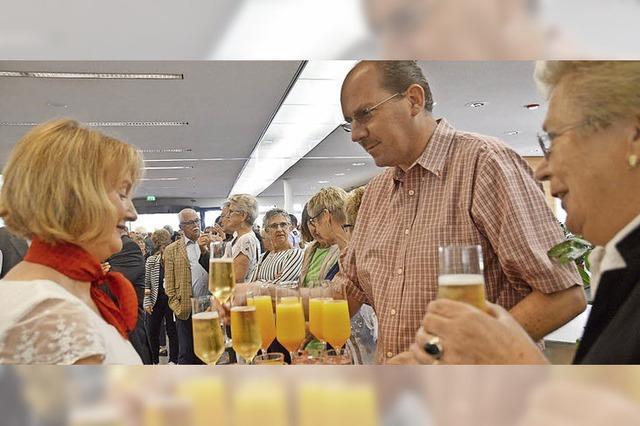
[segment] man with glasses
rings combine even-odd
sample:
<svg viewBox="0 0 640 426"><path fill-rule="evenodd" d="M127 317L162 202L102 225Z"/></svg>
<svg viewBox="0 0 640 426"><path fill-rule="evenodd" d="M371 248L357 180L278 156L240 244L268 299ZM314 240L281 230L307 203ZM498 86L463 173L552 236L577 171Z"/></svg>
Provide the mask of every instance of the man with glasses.
<svg viewBox="0 0 640 426"><path fill-rule="evenodd" d="M191 298L209 295L207 271L199 264L201 249L198 244L198 239L200 235L200 219L198 213L192 209L184 209L179 213L180 229L184 235L166 248L164 252L165 280L164 284L166 293L169 299L168 303L176 318L176 327L179 343L179 349L178 364L203 364L194 354L191 318Z"/></svg>
<svg viewBox="0 0 640 426"><path fill-rule="evenodd" d="M374 307L379 320L378 362L402 362L429 304L437 295L438 249L440 245L481 245L484 256L484 270L487 300L507 307L534 340L539 340L583 311L586 303L579 276L573 265L560 266L551 262L545 252L563 239L563 234L526 162L502 142L490 137L457 131L444 119L436 120L432 114L433 101L429 86L420 68L415 61L364 62L359 63L349 72L342 86L341 103L346 122L343 127L373 158L377 166L389 168L370 182L364 196L352 238L335 281L346 285L353 314L363 302Z"/></svg>

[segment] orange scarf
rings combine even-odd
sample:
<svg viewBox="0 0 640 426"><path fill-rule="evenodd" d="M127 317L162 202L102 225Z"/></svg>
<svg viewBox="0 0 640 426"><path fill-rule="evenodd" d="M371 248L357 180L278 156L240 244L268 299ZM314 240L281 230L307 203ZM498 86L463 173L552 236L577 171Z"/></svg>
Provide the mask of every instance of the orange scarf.
<svg viewBox="0 0 640 426"><path fill-rule="evenodd" d="M51 245L36 238L32 242L24 260L30 262L44 265L52 268L72 279L91 283L90 296L97 307L104 320L115 327L124 338L128 340L128 334L135 328L137 321L137 297L131 282L120 273L114 272L103 273L100 263L96 258L78 246L68 243L62 243ZM102 288L106 285L113 297L109 296Z"/></svg>

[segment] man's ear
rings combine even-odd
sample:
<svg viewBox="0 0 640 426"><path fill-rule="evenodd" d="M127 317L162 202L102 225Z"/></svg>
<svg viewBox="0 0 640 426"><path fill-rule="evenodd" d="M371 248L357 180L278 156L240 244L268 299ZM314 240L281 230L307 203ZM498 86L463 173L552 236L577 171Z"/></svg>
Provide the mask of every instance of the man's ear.
<svg viewBox="0 0 640 426"><path fill-rule="evenodd" d="M406 91L406 96L410 103L411 107L411 113L413 117L417 115L424 110L425 102L425 93L423 88L418 84L412 84Z"/></svg>

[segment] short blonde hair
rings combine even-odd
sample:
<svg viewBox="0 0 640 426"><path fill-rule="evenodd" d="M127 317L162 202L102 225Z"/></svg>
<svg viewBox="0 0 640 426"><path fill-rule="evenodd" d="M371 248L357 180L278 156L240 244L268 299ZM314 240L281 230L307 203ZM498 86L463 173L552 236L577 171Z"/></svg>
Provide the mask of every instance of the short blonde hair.
<svg viewBox="0 0 640 426"><path fill-rule="evenodd" d="M326 187L323 188L311 198L307 204L307 210L310 217L316 217L323 209L327 209L330 212L340 221L346 221L345 209L344 211L347 198L347 193L342 188L336 187Z"/></svg>
<svg viewBox="0 0 640 426"><path fill-rule="evenodd" d="M249 225L253 225L258 215L258 203L255 197L248 194L234 194L227 199L230 208L232 204L238 211L247 215L247 217L245 222Z"/></svg>
<svg viewBox="0 0 640 426"><path fill-rule="evenodd" d="M616 120L632 116L640 112L640 61L541 61L536 64L535 78L540 90L548 98L555 87L562 82L570 88L570 97L573 104L582 111L589 122L596 127L606 127Z"/></svg>
<svg viewBox="0 0 640 426"><path fill-rule="evenodd" d="M345 206L345 210L347 222L349 224L355 226L358 213L364 194L366 190L366 186L362 186L352 190L348 193L348 197Z"/></svg>
<svg viewBox="0 0 640 426"><path fill-rule="evenodd" d="M49 243L66 242L84 244L95 240L105 232L103 225L117 220L117 211L107 195L125 178L130 178L134 185L140 177L142 168L142 158L134 147L97 131L81 127L78 122L68 119L59 119L44 123L32 129L16 144L3 171L4 183L0 195L0 214L9 229L19 235L29 239L37 237Z"/></svg>

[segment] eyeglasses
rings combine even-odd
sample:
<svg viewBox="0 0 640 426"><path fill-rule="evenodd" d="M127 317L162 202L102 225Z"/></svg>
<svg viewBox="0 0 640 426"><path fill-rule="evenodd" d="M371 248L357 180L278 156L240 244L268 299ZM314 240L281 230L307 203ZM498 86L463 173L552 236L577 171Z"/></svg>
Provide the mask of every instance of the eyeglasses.
<svg viewBox="0 0 640 426"><path fill-rule="evenodd" d="M354 225L350 224L344 224L341 226L344 231L348 231L347 230L354 227Z"/></svg>
<svg viewBox="0 0 640 426"><path fill-rule="evenodd" d="M572 130L593 124L593 120L588 119L583 122L579 124L570 126L558 132L543 132L537 134L538 142L545 158L548 160L550 156L552 148L552 144L554 140L569 131Z"/></svg>
<svg viewBox="0 0 640 426"><path fill-rule="evenodd" d="M238 213L242 213L241 211L231 210L226 214L222 214L219 216L223 219L230 217L233 214Z"/></svg>
<svg viewBox="0 0 640 426"><path fill-rule="evenodd" d="M342 129L347 132L352 132L353 121L357 121L361 124L367 124L371 119L373 114L371 113L374 111L385 103L394 98L398 96L402 96L404 93L398 92L388 97L371 107L365 108L361 110L354 113L353 118L347 118L345 123L341 124Z"/></svg>
<svg viewBox="0 0 640 426"><path fill-rule="evenodd" d="M200 224L200 219L193 219L195 220L180 222L181 227L182 226L187 226L196 225Z"/></svg>
<svg viewBox="0 0 640 426"><path fill-rule="evenodd" d="M317 218L318 218L328 209L322 209L318 214L313 217L309 218L308 221L309 224L315 226Z"/></svg>
<svg viewBox="0 0 640 426"><path fill-rule="evenodd" d="M279 228L285 229L289 226L292 225L288 222L282 222L278 223L273 223L268 225L267 228L270 230L274 231L278 229Z"/></svg>

